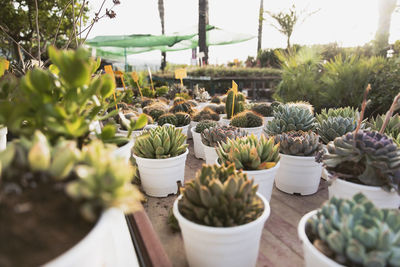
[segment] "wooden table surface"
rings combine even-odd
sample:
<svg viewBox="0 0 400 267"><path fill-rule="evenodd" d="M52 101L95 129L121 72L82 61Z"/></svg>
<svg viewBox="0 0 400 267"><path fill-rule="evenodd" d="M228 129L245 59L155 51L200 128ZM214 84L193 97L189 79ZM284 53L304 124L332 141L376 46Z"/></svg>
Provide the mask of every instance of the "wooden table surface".
<svg viewBox="0 0 400 267"><path fill-rule="evenodd" d="M282 192L275 188L273 189L272 196L270 203L271 209L271 214L265 224L260 244L260 248L257 266L283 266L287 267L294 266L303 266L303 255L302 248L297 236L297 225L301 217L308 212L317 208L328 198L327 182L321 179L319 191L316 194L308 196L300 196L287 194ZM162 244L173 265L179 267L184 266L188 266L185 255L182 238L180 233L174 233L167 224L167 219L168 211L172 206L176 196L171 196L164 198L156 198L148 197L148 201L143 205ZM187 159L185 170L185 180L191 180L204 162L195 158L193 150L193 141L189 140L189 148L190 152Z"/></svg>

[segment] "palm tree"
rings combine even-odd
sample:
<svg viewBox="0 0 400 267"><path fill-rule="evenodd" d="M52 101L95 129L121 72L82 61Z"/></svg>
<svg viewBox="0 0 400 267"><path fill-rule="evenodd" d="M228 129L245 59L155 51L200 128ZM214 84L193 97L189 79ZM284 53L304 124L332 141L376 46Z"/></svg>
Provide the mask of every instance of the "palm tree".
<svg viewBox="0 0 400 267"><path fill-rule="evenodd" d="M208 0L199 0L199 21L198 28L199 26L198 33L198 38L199 52L204 52L204 56L203 60L204 64L208 65L208 50L206 36L206 28L209 23L208 16Z"/></svg>
<svg viewBox="0 0 400 267"><path fill-rule="evenodd" d="M165 28L164 11L164 1L162 0L158 0L158 7L159 15L161 23L161 27L162 35L166 34L165 33ZM164 51L162 52L161 53L162 57L161 64L161 70L164 70L166 66L166 52Z"/></svg>
<svg viewBox="0 0 400 267"><path fill-rule="evenodd" d="M264 20L263 15L264 10L263 9L263 1L265 0L260 0L259 18L258 33L258 39L257 50L257 54L261 49L262 39L263 21Z"/></svg>

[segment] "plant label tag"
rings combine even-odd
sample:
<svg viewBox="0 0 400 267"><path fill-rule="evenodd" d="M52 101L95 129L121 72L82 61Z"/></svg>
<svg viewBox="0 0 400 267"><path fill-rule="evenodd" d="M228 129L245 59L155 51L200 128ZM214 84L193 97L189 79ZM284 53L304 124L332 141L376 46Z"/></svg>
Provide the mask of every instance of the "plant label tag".
<svg viewBox="0 0 400 267"><path fill-rule="evenodd" d="M114 78L115 80L114 72L111 65L106 65L105 64L104 69L106 73L111 75L113 79Z"/></svg>
<svg viewBox="0 0 400 267"><path fill-rule="evenodd" d="M132 72L131 75L132 78L135 83L137 83L139 79L137 72Z"/></svg>

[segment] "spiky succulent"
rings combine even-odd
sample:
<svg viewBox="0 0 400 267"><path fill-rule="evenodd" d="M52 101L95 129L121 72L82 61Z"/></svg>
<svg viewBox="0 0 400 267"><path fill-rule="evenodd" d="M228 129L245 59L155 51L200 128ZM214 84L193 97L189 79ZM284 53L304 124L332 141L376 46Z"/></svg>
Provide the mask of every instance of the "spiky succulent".
<svg viewBox="0 0 400 267"><path fill-rule="evenodd" d="M395 116L390 117L389 121L385 129L385 134L393 138L393 140L398 144L396 145L400 145L400 114L393 115ZM374 119L372 117L368 125L373 130L379 131L381 129L386 117L385 115L379 115Z"/></svg>
<svg viewBox="0 0 400 267"><path fill-rule="evenodd" d="M305 230L309 239L317 249L328 257L345 266L400 266L400 210L379 209L362 194L358 193L351 199L338 199L334 197L324 203L317 213L307 221Z"/></svg>
<svg viewBox="0 0 400 267"><path fill-rule="evenodd" d="M324 121L331 117L335 117L350 118L357 120L359 116L359 114L358 109L354 109L353 107L346 107L342 108L331 108L327 110L322 108L321 113L315 115L317 120L320 124Z"/></svg>
<svg viewBox="0 0 400 267"><path fill-rule="evenodd" d="M216 126L204 130L201 135L202 143L207 146L212 147L217 147L219 142L226 142L228 138L230 139L234 139L237 137L247 136L247 132L236 127L230 126Z"/></svg>
<svg viewBox="0 0 400 267"><path fill-rule="evenodd" d="M150 115L153 119L153 120L157 121L160 116L166 113L167 113L168 108L167 107L164 103L159 102L155 102L150 105L149 105L142 109L144 113Z"/></svg>
<svg viewBox="0 0 400 267"><path fill-rule="evenodd" d="M143 96L141 103L141 107L144 108L147 106L148 106L156 102L155 99L144 97Z"/></svg>
<svg viewBox="0 0 400 267"><path fill-rule="evenodd" d="M357 123L355 119L350 117L345 117L337 116L335 117L329 117L321 122L319 122L317 127L317 131L321 138L321 139L325 145L326 144L338 137L342 136L347 133L355 130L357 126Z"/></svg>
<svg viewBox="0 0 400 267"><path fill-rule="evenodd" d="M177 112L175 115L177 119L177 125L174 126L179 127L185 126L190 124L191 120L191 118L189 114L182 112Z"/></svg>
<svg viewBox="0 0 400 267"><path fill-rule="evenodd" d="M268 117L272 116L272 112L273 110L270 104L266 103L257 103L252 106L251 110L258 114L259 114L264 117Z"/></svg>
<svg viewBox="0 0 400 267"><path fill-rule="evenodd" d="M264 208L263 202L256 194L258 186L253 184L253 180L248 180L246 174L236 171L233 165L226 166L206 165L197 173L196 178L186 183L184 188L181 190L182 198L178 203L178 208L183 217L193 222L203 225L217 227L231 227L245 224L253 221L260 217L263 212Z"/></svg>
<svg viewBox="0 0 400 267"><path fill-rule="evenodd" d="M161 159L174 157L183 154L186 150L188 145L185 144L186 136L183 134L181 129L177 129L173 126L168 127L164 126L159 126L149 130L144 131L136 140L132 150L135 155L142 158Z"/></svg>
<svg viewBox="0 0 400 267"><path fill-rule="evenodd" d="M268 135L275 135L283 133L283 132L296 131L300 130L305 131L313 130L316 128L316 124L315 119L312 113L307 109L295 106L291 106L284 104L286 105L280 105L275 108L273 112L274 118L272 121L269 121L264 130Z"/></svg>
<svg viewBox="0 0 400 267"><path fill-rule="evenodd" d="M199 122L204 120L208 120L219 121L220 117L219 116L216 112L209 108L205 107L205 108L198 112L194 114L192 118L194 120L192 121Z"/></svg>
<svg viewBox="0 0 400 267"><path fill-rule="evenodd" d="M214 96L212 97L210 102L212 103L219 104L221 103L221 101L220 97L216 96Z"/></svg>
<svg viewBox="0 0 400 267"><path fill-rule="evenodd" d="M236 139L229 139L225 142L220 143L216 150L221 164L222 163L228 164L235 163L236 169L251 170L259 170L268 169L274 167L279 160L279 144L275 145L274 138L268 138L261 136L259 140L253 133L251 136L241 137L236 137Z"/></svg>
<svg viewBox="0 0 400 267"><path fill-rule="evenodd" d="M259 127L263 125L263 118L252 111L244 111L234 116L229 124L236 127L247 128Z"/></svg>
<svg viewBox="0 0 400 267"><path fill-rule="evenodd" d="M173 113L182 112L189 113L189 115L192 111L192 107L190 103L189 103L184 99L180 97L176 97L178 98L175 98L173 106L171 107L169 111Z"/></svg>
<svg viewBox="0 0 400 267"><path fill-rule="evenodd" d="M161 126L167 123L176 126L178 123L178 121L176 117L173 113L167 113L162 115L161 115L158 120L157 123Z"/></svg>
<svg viewBox="0 0 400 267"><path fill-rule="evenodd" d="M322 149L322 145L319 141L319 136L311 131L306 132L300 131L293 131L285 133L275 136L275 143L280 143L280 152L287 155L300 156L312 156L316 155L316 153Z"/></svg>
<svg viewBox="0 0 400 267"><path fill-rule="evenodd" d="M360 130L356 135L349 133L341 137L336 138L335 140L327 145L327 152L323 157L323 162L327 170L335 174L342 179L371 186L380 186L387 191L393 189L400 193L400 148L394 143L392 139L385 135L374 131L366 131Z"/></svg>
<svg viewBox="0 0 400 267"><path fill-rule="evenodd" d="M204 120L200 122L196 125L195 130L195 132L200 133L201 133L206 129L213 127L216 127L218 125L215 121L209 120Z"/></svg>

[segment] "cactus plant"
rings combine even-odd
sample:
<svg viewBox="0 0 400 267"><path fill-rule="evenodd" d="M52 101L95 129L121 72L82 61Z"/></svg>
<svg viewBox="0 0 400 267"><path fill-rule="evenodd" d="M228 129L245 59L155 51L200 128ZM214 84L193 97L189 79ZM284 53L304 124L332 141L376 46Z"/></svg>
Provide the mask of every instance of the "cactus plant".
<svg viewBox="0 0 400 267"><path fill-rule="evenodd" d="M312 113L307 109L295 106L291 106L284 104L286 105L280 105L275 108L273 112L274 118L272 121L269 121L264 130L268 135L275 135L290 131L296 131L300 130L305 131L313 130L316 128L316 124L315 119Z"/></svg>
<svg viewBox="0 0 400 267"><path fill-rule="evenodd" d="M144 131L136 140L132 150L135 155L139 157L145 158L156 159L161 159L175 157L182 154L186 151L188 145L185 144L186 136L183 134L181 129L177 129L173 126L169 127L163 126L159 126L149 130Z"/></svg>
<svg viewBox="0 0 400 267"><path fill-rule="evenodd" d="M177 119L177 124L174 126L178 127L182 127L190 124L191 120L191 118L189 114L181 112L177 112L175 115Z"/></svg>
<svg viewBox="0 0 400 267"><path fill-rule="evenodd" d="M192 120L196 122L199 122L205 120L210 120L219 121L220 118L218 114L211 109L206 107L205 108L198 112L193 115Z"/></svg>
<svg viewBox="0 0 400 267"><path fill-rule="evenodd" d="M390 117L389 121L385 129L385 134L393 138L393 142L394 140L399 146L400 144L400 114L393 115L395 116ZM373 130L379 131L381 129L386 117L386 115L379 115L374 119L372 117L368 125Z"/></svg>
<svg viewBox="0 0 400 267"><path fill-rule="evenodd" d="M332 141L337 137L339 137L349 132L351 132L355 130L357 126L357 124L356 120L350 117L345 117L337 116L335 117L329 117L321 122L319 122L317 127L317 131L321 138L324 144L328 144L331 140Z"/></svg>
<svg viewBox="0 0 400 267"><path fill-rule="evenodd" d="M305 229L307 235L309 239L318 250L326 256L345 266L399 266L400 260L400 245L399 241L400 231L400 210L391 210L379 209L362 194L358 193L351 200L339 199L333 197L322 205L318 212L307 221Z"/></svg>
<svg viewBox="0 0 400 267"><path fill-rule="evenodd" d="M181 112L190 113L188 114L192 113L192 106L187 101L180 97L176 97L174 101L174 105L171 107L169 111L173 113Z"/></svg>
<svg viewBox="0 0 400 267"><path fill-rule="evenodd" d="M244 131L232 126L216 126L204 130L201 135L201 139L203 144L210 147L217 147L220 142L226 142L228 138L230 139L234 139L237 137L242 137L247 135L248 134Z"/></svg>
<svg viewBox="0 0 400 267"><path fill-rule="evenodd" d="M148 106L156 102L155 100L151 98L143 97L141 100L141 107L144 108L147 106Z"/></svg>
<svg viewBox="0 0 400 267"><path fill-rule="evenodd" d="M274 144L274 138L268 138L261 136L259 140L253 133L251 136L241 137L236 137L236 139L229 139L225 142L220 143L216 150L221 163L229 164L234 163L237 169L250 170L259 170L268 169L274 167L279 160L279 144Z"/></svg>
<svg viewBox="0 0 400 267"><path fill-rule="evenodd" d="M315 156L317 152L322 149L322 145L319 141L319 136L311 131L307 132L299 131L292 131L290 132L284 133L275 136L275 143L280 143L280 152L287 155L300 156Z"/></svg>
<svg viewBox="0 0 400 267"><path fill-rule="evenodd" d="M204 120L200 122L196 125L195 130L195 132L200 133L201 133L206 129L213 127L216 127L218 125L215 121L209 120Z"/></svg>
<svg viewBox="0 0 400 267"><path fill-rule="evenodd" d="M156 92L156 94L158 97L162 97L168 94L169 89L168 86L160 86L162 87L157 87L155 88Z"/></svg>
<svg viewBox="0 0 400 267"><path fill-rule="evenodd" d="M348 180L355 183L373 186L381 186L384 190L389 191L393 189L400 193L400 149L393 141L393 140L384 134L373 131L360 130L356 133L348 133L341 137L336 138L335 140L327 145L327 152L323 157L323 162L327 170L337 175L342 179Z"/></svg>
<svg viewBox="0 0 400 267"><path fill-rule="evenodd" d="M259 127L263 125L263 118L252 111L244 111L234 116L229 124L236 127L247 128Z"/></svg>
<svg viewBox="0 0 400 267"><path fill-rule="evenodd" d="M142 109L144 113L150 115L153 119L153 120L157 121L160 116L168 112L168 108L164 103L158 102L154 102L150 105L149 105Z"/></svg>
<svg viewBox="0 0 400 267"><path fill-rule="evenodd" d="M212 97L210 102L212 103L219 104L221 103L221 99L217 96L214 96Z"/></svg>
<svg viewBox="0 0 400 267"><path fill-rule="evenodd" d="M272 116L272 112L273 110L270 104L266 103L257 103L252 106L251 110L258 114L259 114L264 117L270 117Z"/></svg>
<svg viewBox="0 0 400 267"><path fill-rule="evenodd" d="M244 107L245 97L241 94L239 94L239 93L235 95L234 91L231 89L227 91L226 97L225 108L227 116L227 119L231 119L231 117L243 111L244 111ZM234 103L234 108L232 112L232 107Z"/></svg>
<svg viewBox="0 0 400 267"><path fill-rule="evenodd" d="M176 126L178 123L178 121L176 117L173 113L167 113L162 115L161 115L158 120L158 125L162 126L167 123Z"/></svg>
<svg viewBox="0 0 400 267"><path fill-rule="evenodd" d="M264 209L262 201L256 194L258 186L253 184L253 180L248 180L246 174L236 171L234 165L224 166L206 165L197 173L196 178L186 183L184 188L181 188L182 198L178 203L178 208L183 217L193 222L203 225L217 227L229 227L246 224L255 220L260 217Z"/></svg>

